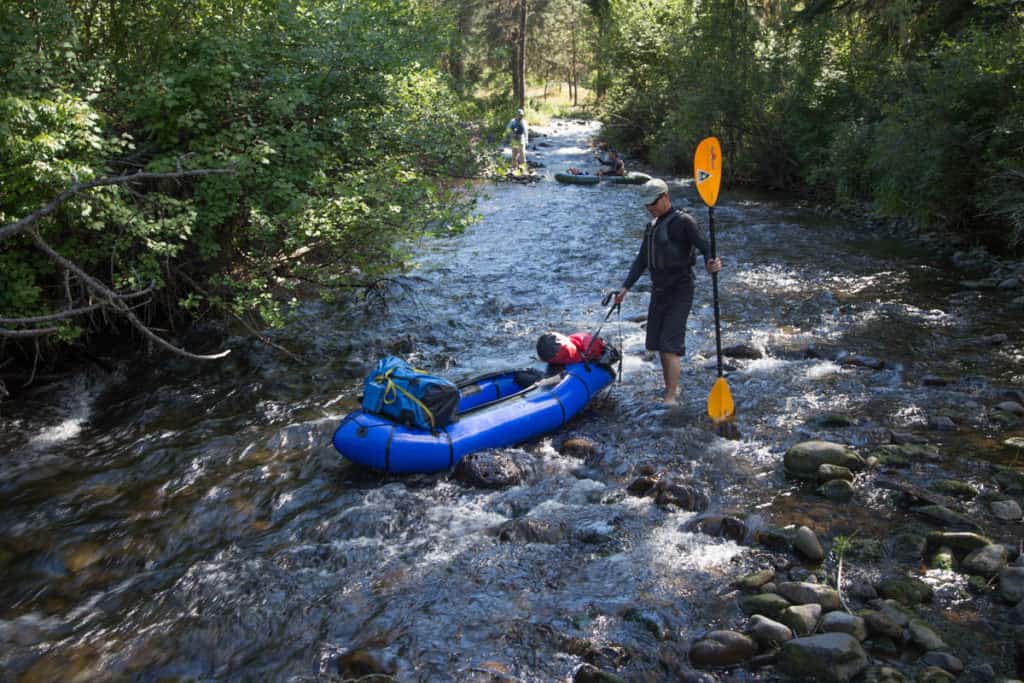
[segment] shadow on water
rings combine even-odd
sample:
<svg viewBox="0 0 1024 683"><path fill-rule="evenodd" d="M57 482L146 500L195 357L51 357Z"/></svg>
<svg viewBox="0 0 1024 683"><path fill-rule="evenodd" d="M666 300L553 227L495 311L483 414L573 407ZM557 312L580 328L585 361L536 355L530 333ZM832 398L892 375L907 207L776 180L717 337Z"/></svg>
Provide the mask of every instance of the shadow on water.
<svg viewBox="0 0 1024 683"><path fill-rule="evenodd" d="M341 416L357 406L363 375L380 356L393 352L454 379L533 362L535 340L545 330L592 330L602 318L601 296L621 283L637 247L644 217L634 187L558 185L551 176L569 165L591 165L587 139L598 131L591 123L553 121L532 157L546 164L538 184L485 184L478 207L484 219L461 236L419 243L415 270L395 292L386 314L314 303L278 340L304 352L307 364L287 364L265 347L241 341L226 362L197 368L171 359L156 368L130 367L114 379L84 378L5 410L0 442L8 453L0 462L1 662L9 677L31 679L116 678L312 679L386 672L401 680L463 680L489 675L527 681L560 680L584 660L637 679L671 680L685 671L687 642L706 629L738 626L731 578L763 561L757 550L685 529L693 513L662 508L625 490L641 473L668 473L692 482L708 494L712 513L757 517L767 526L803 523L824 534L882 535L907 523L882 494L868 494L839 509L781 475L781 455L796 441L822 437L870 450L892 429L927 434L931 417L955 416L960 431L942 434L934 464L985 486L972 462L1008 461L991 408L1005 388L1020 385L1021 340L984 341L1021 316L962 295L955 280L913 250L865 236L853 226L763 196L723 193L716 215L722 272L724 345L744 343L764 351L760 358L731 358L727 376L738 409L731 433L716 433L705 416L705 400L715 378L714 329L707 278L701 274L688 332L679 408L659 407L660 368L642 352L647 294L638 286L603 333L625 349L623 381L560 432L507 452L527 471L522 484L497 491L467 488L447 474L397 478L357 469L336 457L329 440ZM599 455L581 462L554 447L569 434L593 440ZM671 179L673 201L705 219L689 179ZM946 378L945 387L921 384L930 374Z"/></svg>

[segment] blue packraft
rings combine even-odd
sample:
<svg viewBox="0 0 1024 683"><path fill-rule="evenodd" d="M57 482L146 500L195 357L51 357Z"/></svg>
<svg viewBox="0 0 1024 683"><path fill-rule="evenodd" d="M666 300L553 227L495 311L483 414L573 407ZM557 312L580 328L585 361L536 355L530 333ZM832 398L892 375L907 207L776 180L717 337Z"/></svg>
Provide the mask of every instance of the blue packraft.
<svg viewBox="0 0 1024 683"><path fill-rule="evenodd" d="M459 401L459 390L453 382L416 369L401 358L389 356L379 361L376 367L365 380L362 407L364 411L382 416L409 427L435 432L451 423L455 417Z"/></svg>

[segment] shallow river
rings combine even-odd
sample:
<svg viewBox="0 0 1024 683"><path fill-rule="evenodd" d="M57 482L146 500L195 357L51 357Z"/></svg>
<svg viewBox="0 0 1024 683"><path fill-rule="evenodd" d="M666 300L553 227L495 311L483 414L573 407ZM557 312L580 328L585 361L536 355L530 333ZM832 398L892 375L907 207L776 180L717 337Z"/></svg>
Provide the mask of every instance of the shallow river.
<svg viewBox="0 0 1024 683"><path fill-rule="evenodd" d="M310 307L277 341L304 354L300 364L238 337L228 360L199 366L175 359L122 367L115 376L88 375L1 406L0 425L0 664L4 680L143 679L308 680L383 671L402 681L491 680L554 681L569 677L585 650L595 663L635 680L673 680L685 666L685 646L707 628L736 628L741 621L729 581L756 565L752 548L683 530L692 513L664 510L624 489L642 470L685 474L710 495L712 511L759 517L765 525L808 524L821 535L884 532L902 521L868 494L838 509L782 477L781 454L797 441L818 437L867 448L892 429L922 432L943 448L937 467L971 480L973 462L1008 458L989 414L1001 391L1024 384L1022 320L990 295L961 291L955 275L896 240L774 198L723 189L717 210L724 345L746 344L766 352L761 359L727 359L727 378L736 402L738 438L721 438L707 424L703 409L716 372L710 278L700 270L684 365L680 408L659 407L660 368L643 354L644 286L637 287L601 333L626 350L622 381L561 431L513 451L533 464L523 485L500 490L472 489L445 475L391 478L357 469L338 458L329 439L341 416L356 407L363 377L378 357L393 352L454 379L535 362L534 345L541 332L593 330L602 318L601 296L621 283L638 246L645 216L634 187L560 185L549 176L571 164L593 166L586 145L594 125L556 120L533 155L546 165L541 182L488 184L478 205L482 220L462 235L418 243L415 271L394 281L386 310L375 303ZM563 532L549 543L503 538L495 529L520 517L542 521ZM707 213L686 177L671 184L673 200L707 225ZM588 437L600 454L583 462L556 449L567 436ZM959 432L928 433L928 421L943 415L955 418ZM831 429L814 426L826 414L846 415L854 425ZM862 355L867 363L846 364L836 351ZM922 386L927 374L948 379L946 387Z"/></svg>

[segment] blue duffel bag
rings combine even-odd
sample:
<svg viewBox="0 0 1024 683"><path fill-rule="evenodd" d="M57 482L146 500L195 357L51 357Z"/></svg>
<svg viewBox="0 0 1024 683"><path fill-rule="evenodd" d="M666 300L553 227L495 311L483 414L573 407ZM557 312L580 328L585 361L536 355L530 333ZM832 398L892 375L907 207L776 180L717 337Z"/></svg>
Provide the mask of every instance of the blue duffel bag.
<svg viewBox="0 0 1024 683"><path fill-rule="evenodd" d="M364 382L363 411L383 416L407 426L435 432L455 420L460 396L457 386L449 380L429 374L412 366L400 358L389 355L380 361Z"/></svg>

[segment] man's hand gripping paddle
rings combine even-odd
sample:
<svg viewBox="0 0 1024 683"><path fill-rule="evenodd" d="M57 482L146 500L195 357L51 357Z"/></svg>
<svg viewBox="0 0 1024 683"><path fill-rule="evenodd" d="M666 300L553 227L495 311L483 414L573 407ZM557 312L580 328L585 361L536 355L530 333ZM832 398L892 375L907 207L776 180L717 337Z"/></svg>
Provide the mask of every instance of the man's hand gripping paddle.
<svg viewBox="0 0 1024 683"><path fill-rule="evenodd" d="M694 177L698 192L708 208L711 259L716 258L716 249L714 215L714 207L717 201L721 181L722 159L720 144L716 137L708 137L699 143L694 158ZM708 414L716 424L729 420L734 416L734 404L730 389L723 375L718 288L718 273L712 273L714 311L718 378L713 386L708 399Z"/></svg>
<svg viewBox="0 0 1024 683"><path fill-rule="evenodd" d="M616 311L621 311L621 305L618 301L612 304L604 318L593 333L583 353L584 363L588 363L589 353L603 326ZM606 306L611 302L615 292L613 291L606 294L602 301L602 306ZM619 370L618 374L620 383L622 372L622 352L620 348L619 351ZM621 348L621 334L620 332L620 346Z"/></svg>

